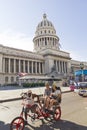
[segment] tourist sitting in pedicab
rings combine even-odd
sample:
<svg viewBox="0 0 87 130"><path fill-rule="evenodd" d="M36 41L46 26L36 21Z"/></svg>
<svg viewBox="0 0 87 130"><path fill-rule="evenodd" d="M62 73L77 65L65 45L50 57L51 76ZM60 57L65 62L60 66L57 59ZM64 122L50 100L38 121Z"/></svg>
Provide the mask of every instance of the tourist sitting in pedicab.
<svg viewBox="0 0 87 130"><path fill-rule="evenodd" d="M52 86L52 91L49 97L48 96L48 100L46 100L46 107L45 105L46 110L49 109L47 110L51 110L53 105L55 105L61 103L61 91L60 87L57 87L57 86L54 82Z"/></svg>
<svg viewBox="0 0 87 130"><path fill-rule="evenodd" d="M44 99L44 107L43 105L44 109L47 105L48 107L48 103L50 99L51 98L49 98L52 92L52 88L50 86L48 82L46 82L45 85L46 88L45 89L43 97Z"/></svg>

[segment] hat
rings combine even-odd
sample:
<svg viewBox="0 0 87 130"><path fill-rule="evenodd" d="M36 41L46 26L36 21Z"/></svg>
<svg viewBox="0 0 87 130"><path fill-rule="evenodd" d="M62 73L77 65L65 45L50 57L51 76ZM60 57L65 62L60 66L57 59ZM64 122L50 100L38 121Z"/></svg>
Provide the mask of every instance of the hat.
<svg viewBox="0 0 87 130"><path fill-rule="evenodd" d="M27 93L28 93L28 94L33 92L30 90L29 89Z"/></svg>

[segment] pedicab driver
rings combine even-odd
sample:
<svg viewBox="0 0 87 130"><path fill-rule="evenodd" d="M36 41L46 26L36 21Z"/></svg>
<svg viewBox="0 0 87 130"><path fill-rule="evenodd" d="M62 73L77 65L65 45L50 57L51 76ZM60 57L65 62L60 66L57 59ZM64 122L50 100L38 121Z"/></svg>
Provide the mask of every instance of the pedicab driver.
<svg viewBox="0 0 87 130"><path fill-rule="evenodd" d="M28 113L30 109L31 111L32 112L34 113L37 112L39 113L38 106L39 105L35 103L34 99L37 98L37 102L38 102L41 108L42 108L42 106L40 102L39 96L31 92L33 91L29 90L28 91L26 95L26 98L24 99L22 105L23 103L23 108L22 112L24 112L25 120L26 125L27 123L27 111Z"/></svg>

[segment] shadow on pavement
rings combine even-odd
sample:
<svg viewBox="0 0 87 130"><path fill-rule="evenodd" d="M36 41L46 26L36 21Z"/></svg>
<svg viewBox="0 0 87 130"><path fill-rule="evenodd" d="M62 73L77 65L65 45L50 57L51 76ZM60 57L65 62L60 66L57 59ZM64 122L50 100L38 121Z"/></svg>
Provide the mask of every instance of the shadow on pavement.
<svg viewBox="0 0 87 130"><path fill-rule="evenodd" d="M56 122L54 121L44 122L46 121L42 120L42 124L38 127L36 127L36 126L32 124L33 125L29 124L27 126L26 125L24 130L87 130L87 127L85 126L80 125L73 122L72 122L65 120L61 120ZM0 130L10 130L10 124L6 124L2 121L0 121Z"/></svg>
<svg viewBox="0 0 87 130"><path fill-rule="evenodd" d="M27 127L26 126L24 130L87 130L87 127L85 126L80 125L73 122L72 122L65 120L61 120L56 122L55 121L51 121L47 122L42 121L42 123L39 127L31 126L30 123ZM29 127L28 128L28 126L29 126ZM30 127L31 127L31 128L30 129Z"/></svg>
<svg viewBox="0 0 87 130"><path fill-rule="evenodd" d="M10 130L10 124L6 124L2 121L0 121L0 130Z"/></svg>

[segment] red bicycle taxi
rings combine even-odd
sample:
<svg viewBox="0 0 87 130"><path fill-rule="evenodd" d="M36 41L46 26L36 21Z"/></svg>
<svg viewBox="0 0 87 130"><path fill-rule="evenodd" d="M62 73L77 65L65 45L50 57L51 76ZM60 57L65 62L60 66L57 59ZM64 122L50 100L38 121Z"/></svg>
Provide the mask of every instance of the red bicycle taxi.
<svg viewBox="0 0 87 130"><path fill-rule="evenodd" d="M49 118L54 120L57 121L60 119L61 115L61 108L59 103L58 103L54 105L52 110L44 111L43 110L43 109L39 107L39 106L38 104L39 110L41 112L40 116L38 113L32 113L32 110L29 108L33 106L28 105L29 109L30 109L28 113L27 112L27 117L30 117L31 119L31 121L33 121L37 119L41 119L43 116L43 119L48 119ZM20 115L12 120L10 126L10 130L24 130L25 124L24 115L25 114L21 111Z"/></svg>

